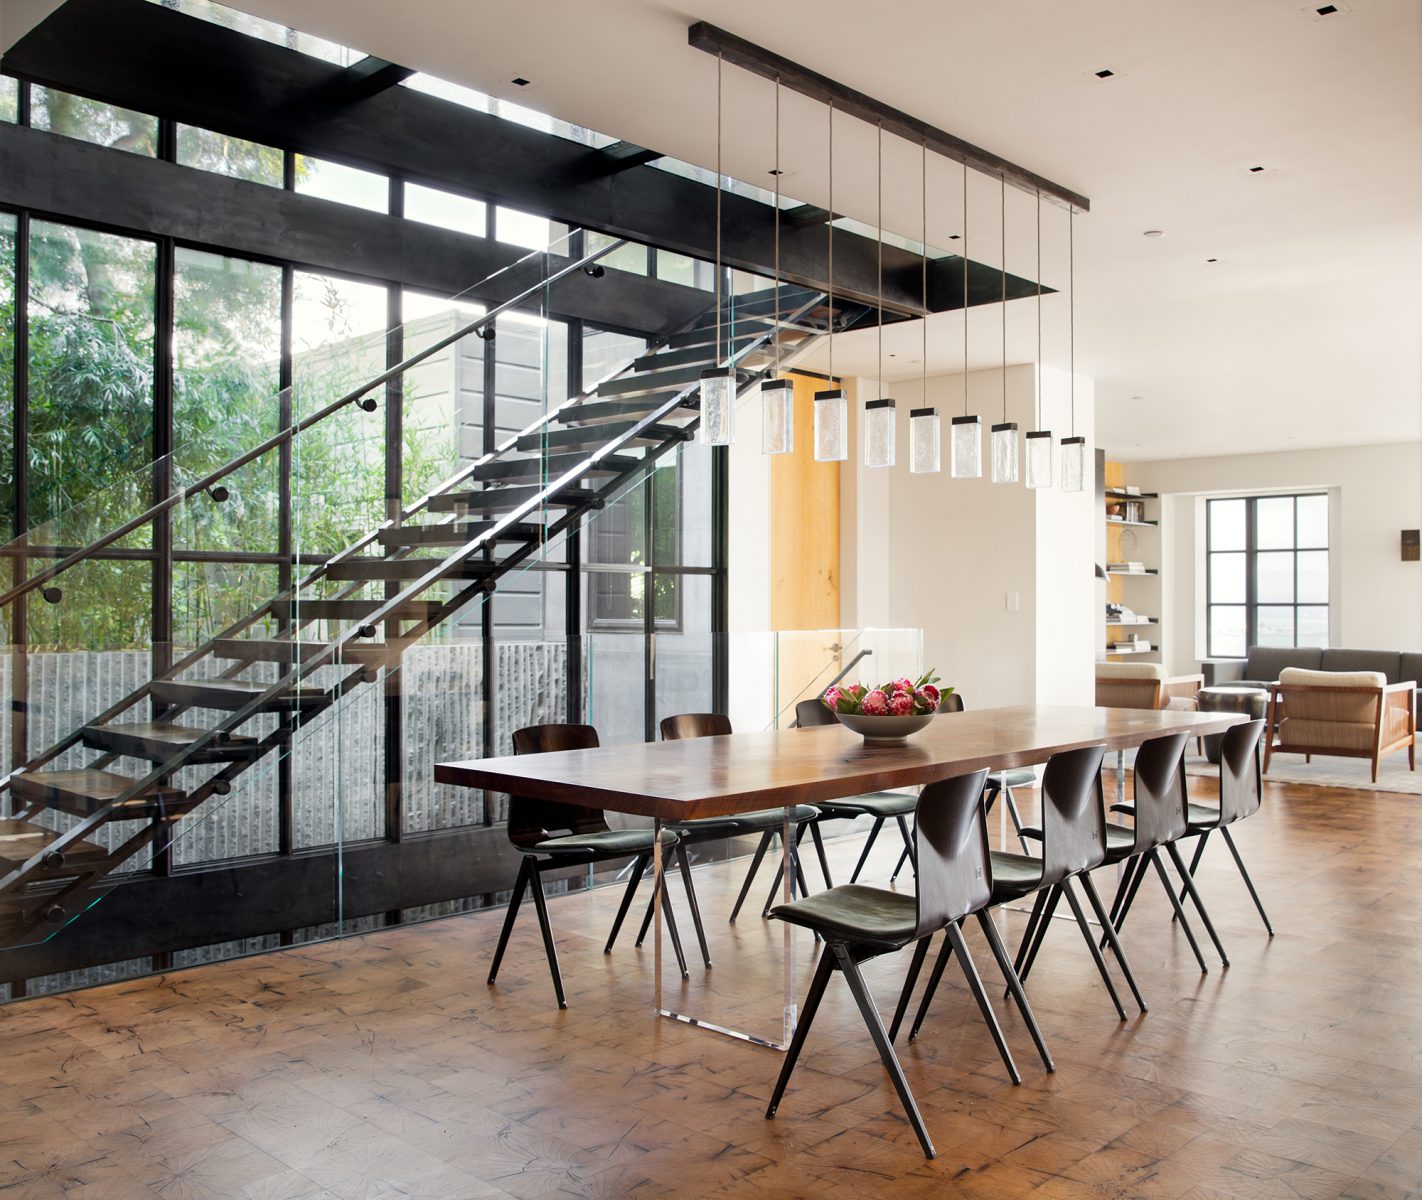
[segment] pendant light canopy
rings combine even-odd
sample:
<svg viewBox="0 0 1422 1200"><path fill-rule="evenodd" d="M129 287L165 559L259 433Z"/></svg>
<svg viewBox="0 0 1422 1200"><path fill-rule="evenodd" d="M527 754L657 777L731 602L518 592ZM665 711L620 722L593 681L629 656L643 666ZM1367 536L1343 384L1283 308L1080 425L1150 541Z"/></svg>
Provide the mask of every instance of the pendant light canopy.
<svg viewBox="0 0 1422 1200"><path fill-rule="evenodd" d="M848 457L848 411L846 394L842 388L833 387L814 393L814 458L822 462L846 461ZM832 98L828 106L828 198L829 204L827 273L828 351L830 383L834 383L833 360L834 334L834 156L834 103Z"/></svg>
<svg viewBox="0 0 1422 1200"><path fill-rule="evenodd" d="M1086 439L1075 434L1075 378L1074 355L1074 214L1068 209L1069 247L1069 364L1072 436L1063 439L1061 450L1061 490L1065 492L1083 492L1086 474L1087 450Z"/></svg>
<svg viewBox="0 0 1422 1200"><path fill-rule="evenodd" d="M1001 197L1001 293L1002 347L1001 379L1002 391L1002 422L993 425L991 431L992 453L992 482L997 483L1016 483L1019 477L1019 448L1018 425L1007 420L1007 295L1005 177L1000 177Z"/></svg>
<svg viewBox="0 0 1422 1200"><path fill-rule="evenodd" d="M1042 429L1043 391L1042 328L1041 195L1039 189L1036 196L1036 308L1037 336L1035 381L1037 414L1036 429L1026 435L1026 457L1025 480L1027 488L1051 487L1054 445L1051 433Z"/></svg>
<svg viewBox="0 0 1422 1200"><path fill-rule="evenodd" d="M716 130L717 151L716 160L715 265L715 340L712 347L717 365L700 372L700 440L703 445L728 446L733 440L737 380L733 366L722 365L722 348L721 327L722 305L721 219L722 213L722 53L717 53Z"/></svg>
<svg viewBox="0 0 1422 1200"><path fill-rule="evenodd" d="M775 179L774 219L774 267L775 327L773 335L774 365L771 378L760 386L762 412L762 450L766 455L791 454L794 448L794 393L792 380L781 378L780 363L780 224L780 78L778 73L775 80L775 107L774 126L775 160L773 175Z"/></svg>
<svg viewBox="0 0 1422 1200"><path fill-rule="evenodd" d="M953 417L951 424L951 448L950 473L953 478L982 478L982 425L977 415L968 414L968 385L969 341L968 333L970 260L968 256L968 166L964 161L962 190L963 210L963 294L963 415Z"/></svg>
<svg viewBox="0 0 1422 1200"><path fill-rule="evenodd" d="M928 266L926 213L927 208L926 164L927 143L921 145L921 302L923 313L921 326L922 338L921 354L923 399L925 406L911 410L909 422L910 458L910 471L915 474L936 473L941 470L940 453L940 422L937 408L928 406L927 327L928 314L927 277Z"/></svg>

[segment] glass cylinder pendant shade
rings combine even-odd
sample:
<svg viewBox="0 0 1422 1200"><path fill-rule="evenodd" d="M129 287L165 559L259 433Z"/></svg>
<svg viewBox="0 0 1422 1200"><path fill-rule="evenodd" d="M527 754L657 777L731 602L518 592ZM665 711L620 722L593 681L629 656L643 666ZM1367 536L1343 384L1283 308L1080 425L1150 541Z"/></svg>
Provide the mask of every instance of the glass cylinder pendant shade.
<svg viewBox="0 0 1422 1200"><path fill-rule="evenodd" d="M951 422L951 477L956 478L980 478L982 474L982 427L979 418L975 416L954 417Z"/></svg>
<svg viewBox="0 0 1422 1200"><path fill-rule="evenodd" d="M793 382L788 379L775 379L763 383L760 390L762 405L762 452L771 455L792 453L794 448L794 401Z"/></svg>
<svg viewBox="0 0 1422 1200"><path fill-rule="evenodd" d="M993 424L991 428L991 452L992 468L991 477L993 483L1014 483L1018 481L1019 473L1019 449L1018 426L1013 422Z"/></svg>
<svg viewBox="0 0 1422 1200"><path fill-rule="evenodd" d="M891 467L895 464L896 422L896 404L891 398L866 402L864 414L864 454L865 466L870 468Z"/></svg>
<svg viewBox="0 0 1422 1200"><path fill-rule="evenodd" d="M1026 448L1025 481L1027 488L1037 488L1050 487L1052 483L1053 465L1053 439L1050 431L1032 431L1025 434Z"/></svg>
<svg viewBox="0 0 1422 1200"><path fill-rule="evenodd" d="M848 411L846 394L841 388L814 393L814 456L817 462L845 461L848 456Z"/></svg>
<svg viewBox="0 0 1422 1200"><path fill-rule="evenodd" d="M700 374L700 443L714 446L726 446L732 443L734 435L734 417L736 393L736 379L732 369L710 368Z"/></svg>
<svg viewBox="0 0 1422 1200"><path fill-rule="evenodd" d="M910 410L910 473L936 473L940 471L940 422L938 410L932 407L914 409Z"/></svg>
<svg viewBox="0 0 1422 1200"><path fill-rule="evenodd" d="M1060 487L1063 492L1081 492L1084 487L1086 456L1086 439L1082 437L1064 438L1061 444L1060 477Z"/></svg>

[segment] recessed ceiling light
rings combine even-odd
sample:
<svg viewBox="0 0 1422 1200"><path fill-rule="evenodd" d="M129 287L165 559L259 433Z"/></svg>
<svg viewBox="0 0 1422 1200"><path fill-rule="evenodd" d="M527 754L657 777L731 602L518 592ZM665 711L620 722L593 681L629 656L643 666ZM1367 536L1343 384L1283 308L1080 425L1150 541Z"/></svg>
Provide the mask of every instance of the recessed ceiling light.
<svg viewBox="0 0 1422 1200"><path fill-rule="evenodd" d="M1206 259L1206 263L1217 263L1219 260L1216 258L1212 257Z"/></svg>
<svg viewBox="0 0 1422 1200"><path fill-rule="evenodd" d="M1267 169L1261 165L1255 165L1247 169L1249 173L1262 173Z"/></svg>
<svg viewBox="0 0 1422 1200"><path fill-rule="evenodd" d="M951 234L953 235L949 235L949 240L960 240L960 235L956 234Z"/></svg>
<svg viewBox="0 0 1422 1200"><path fill-rule="evenodd" d="M529 85L531 81L527 78L522 76L515 76L511 79L511 83L520 87L525 87Z"/></svg>
<svg viewBox="0 0 1422 1200"><path fill-rule="evenodd" d="M1115 72L1108 68L1102 68L1092 73L1099 79L1107 79L1115 76Z"/></svg>
<svg viewBox="0 0 1422 1200"><path fill-rule="evenodd" d="M1348 14L1351 10L1349 5L1341 0L1335 0L1335 2L1319 4L1317 3L1309 4L1303 11L1308 14L1311 19L1316 21L1339 17Z"/></svg>
<svg viewBox="0 0 1422 1200"><path fill-rule="evenodd" d="M1164 231L1160 230L1148 230L1143 233L1144 238L1157 239L1164 237Z"/></svg>
<svg viewBox="0 0 1422 1200"><path fill-rule="evenodd" d="M1136 395L1131 397L1131 401L1141 401L1145 398L1140 395Z"/></svg>
<svg viewBox="0 0 1422 1200"><path fill-rule="evenodd" d="M780 176L784 175L784 171L777 168L772 168L767 173L772 176Z"/></svg>

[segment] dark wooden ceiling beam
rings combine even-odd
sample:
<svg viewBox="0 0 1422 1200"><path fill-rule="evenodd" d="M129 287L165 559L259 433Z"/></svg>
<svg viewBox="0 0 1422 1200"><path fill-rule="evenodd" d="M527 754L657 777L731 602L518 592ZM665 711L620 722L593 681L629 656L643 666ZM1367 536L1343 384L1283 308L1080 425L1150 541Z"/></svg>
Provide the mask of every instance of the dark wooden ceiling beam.
<svg viewBox="0 0 1422 1200"><path fill-rule="evenodd" d="M343 91L346 98L353 101L370 97L397 85L414 74L413 70L374 56L367 56L345 69Z"/></svg>
<svg viewBox="0 0 1422 1200"><path fill-rule="evenodd" d="M688 43L693 47L721 57L722 61L771 80L779 79L782 86L876 126L882 124L883 130L985 174L999 176L1016 187L1082 213L1089 212L1090 199L885 103L705 21L697 21L688 28Z"/></svg>

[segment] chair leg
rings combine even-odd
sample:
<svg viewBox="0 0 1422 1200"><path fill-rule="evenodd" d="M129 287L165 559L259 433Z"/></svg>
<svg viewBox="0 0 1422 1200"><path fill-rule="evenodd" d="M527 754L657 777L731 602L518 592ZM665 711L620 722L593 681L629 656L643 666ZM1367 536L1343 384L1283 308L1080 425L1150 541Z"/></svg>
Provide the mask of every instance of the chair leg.
<svg viewBox="0 0 1422 1200"><path fill-rule="evenodd" d="M1109 914L1112 926L1119 932L1123 909L1126 907L1135 878L1143 863L1143 856L1139 855L1124 860L1124 869L1120 877L1113 899ZM1104 949L1107 944L1104 934L1098 941L1098 947Z"/></svg>
<svg viewBox="0 0 1422 1200"><path fill-rule="evenodd" d="M1014 797L1011 788L1003 784L1002 790L1005 806L1021 846L1024 853L1030 853L1029 841L1022 836L1023 823Z"/></svg>
<svg viewBox="0 0 1422 1200"><path fill-rule="evenodd" d="M916 984L932 940L931 935L918 940L889 1031L889 1038L891 1042L896 1039L908 1006L912 991Z"/></svg>
<svg viewBox="0 0 1422 1200"><path fill-rule="evenodd" d="M685 843L679 841L676 847L676 853L691 915L701 951L705 967L709 969L712 965L709 947L703 925L692 877Z"/></svg>
<svg viewBox="0 0 1422 1200"><path fill-rule="evenodd" d="M604 949L605 954L610 953L617 938L637 888L644 873L648 859L648 855L640 854L634 860L626 888ZM645 921L637 939L637 945L640 945L645 935L646 928Z"/></svg>
<svg viewBox="0 0 1422 1200"><path fill-rule="evenodd" d="M905 851L916 872L916 864L914 857L913 836L909 828L906 817L898 816L897 823L903 842ZM899 872L896 866L894 876Z"/></svg>
<svg viewBox="0 0 1422 1200"><path fill-rule="evenodd" d="M664 870L655 890L659 892L667 928L683 980L690 977L673 909L671 903Z"/></svg>
<svg viewBox="0 0 1422 1200"><path fill-rule="evenodd" d="M1024 986L1031 972L1032 967L1043 943L1061 897L1062 888L1059 884L1039 891L1039 897L1044 897L1040 911L1034 904L1034 914L1037 924L1031 931L1032 936L1030 940L1025 934L1014 965L1015 972Z"/></svg>
<svg viewBox="0 0 1422 1200"><path fill-rule="evenodd" d="M805 882L804 874L799 861L798 844L804 833L804 826L800 826L790 847L790 857L792 869L791 896L793 901L797 885L802 896L808 896L808 889ZM770 890L762 911L762 918L768 917L771 908L776 904L784 873L783 858L777 865Z"/></svg>
<svg viewBox="0 0 1422 1200"><path fill-rule="evenodd" d="M749 892L751 885L774 835L774 830L767 830L762 833L760 841L756 849L728 923L734 924L739 913Z"/></svg>
<svg viewBox="0 0 1422 1200"><path fill-rule="evenodd" d="M567 1005L550 922L547 907L546 897L541 882L541 876L537 864L529 860L530 864L530 884L559 1008L564 1010Z"/></svg>
<svg viewBox="0 0 1422 1200"><path fill-rule="evenodd" d="M1274 931L1272 925L1230 832L1228 827L1222 826L1220 830L1266 929L1270 937L1274 937Z"/></svg>
<svg viewBox="0 0 1422 1200"><path fill-rule="evenodd" d="M916 1040L947 965L953 954L953 946L951 941L945 938L940 948L940 952L920 1001L919 1007L909 1033L908 1040Z"/></svg>
<svg viewBox="0 0 1422 1200"><path fill-rule="evenodd" d="M1157 848L1147 854L1153 864L1174 908L1174 919L1178 918L1202 973L1208 973L1208 967L1196 939L1185 915L1180 898L1176 895L1174 886L1161 861Z"/></svg>
<svg viewBox="0 0 1422 1200"><path fill-rule="evenodd" d="M1096 938L1092 931L1068 878L1062 881L1059 887L1060 892L1065 896L1086 942L1093 960L1121 1021L1126 1021L1127 1017L1109 972L1109 968L1096 944Z"/></svg>
<svg viewBox="0 0 1422 1200"><path fill-rule="evenodd" d="M657 903L657 893L655 887L649 898L634 946L640 950L644 942L652 923Z"/></svg>
<svg viewBox="0 0 1422 1200"><path fill-rule="evenodd" d="M945 930L947 938L952 942L961 969L996 1045L1003 1062L1014 1085L1020 1085L1021 1078L974 963L970 955L960 927L957 923L950 923Z"/></svg>
<svg viewBox="0 0 1422 1200"><path fill-rule="evenodd" d="M1205 830L1199 834L1194 854L1190 862L1189 871L1192 878L1196 875L1205 850L1206 844L1212 830ZM1183 902L1187 894L1182 886L1178 894ZM1172 924L1178 919L1176 915L1172 914L1171 918Z"/></svg>
<svg viewBox="0 0 1422 1200"><path fill-rule="evenodd" d="M1054 1072L1055 1068L1021 983L1013 969L1000 935L987 910L978 910L977 918L1009 990L1028 1027L1029 1031L1046 1071Z"/></svg>
<svg viewBox="0 0 1422 1200"><path fill-rule="evenodd" d="M905 865L909 860L909 852L906 846L901 852L893 871L890 876L890 883L894 883Z"/></svg>
<svg viewBox="0 0 1422 1200"><path fill-rule="evenodd" d="M1178 848L1174 842L1168 842L1165 847L1182 879L1184 887L1195 907L1224 965L1229 966L1229 960L1212 922L1195 886L1193 878L1187 869Z"/></svg>
<svg viewBox="0 0 1422 1200"><path fill-rule="evenodd" d="M1141 855L1132 860L1133 870L1128 879L1123 877L1118 893L1119 910L1113 911L1112 918L1112 923L1118 934L1133 904L1146 872L1146 855ZM1100 945L1104 948L1104 936ZM1113 910L1117 907L1113 903Z"/></svg>
<svg viewBox="0 0 1422 1200"><path fill-rule="evenodd" d="M858 965L843 944L832 944L827 947L835 954L839 967L856 1001L883 1063L927 1158L937 1157L921 1116Z"/></svg>
<svg viewBox="0 0 1422 1200"><path fill-rule="evenodd" d="M830 978L837 962L827 945L821 953L779 1076L766 1111L766 1120L774 1118Z"/></svg>
<svg viewBox="0 0 1422 1200"><path fill-rule="evenodd" d="M881 817L875 819L860 857L851 875L851 883L856 883L862 870L866 863L873 845L885 820Z"/></svg>
<svg viewBox="0 0 1422 1200"><path fill-rule="evenodd" d="M532 859L526 855L522 860L493 958L487 982L490 985L494 985L509 938L526 891Z"/></svg>
<svg viewBox="0 0 1422 1200"><path fill-rule="evenodd" d="M1095 914L1104 931L1108 942L1141 1013L1145 1014L1148 1010L1122 946L1091 879L1089 871L1084 871L1079 877Z"/></svg>
<svg viewBox="0 0 1422 1200"><path fill-rule="evenodd" d="M814 845L827 889L834 887L821 833L819 829L817 820L812 820L806 823Z"/></svg>

